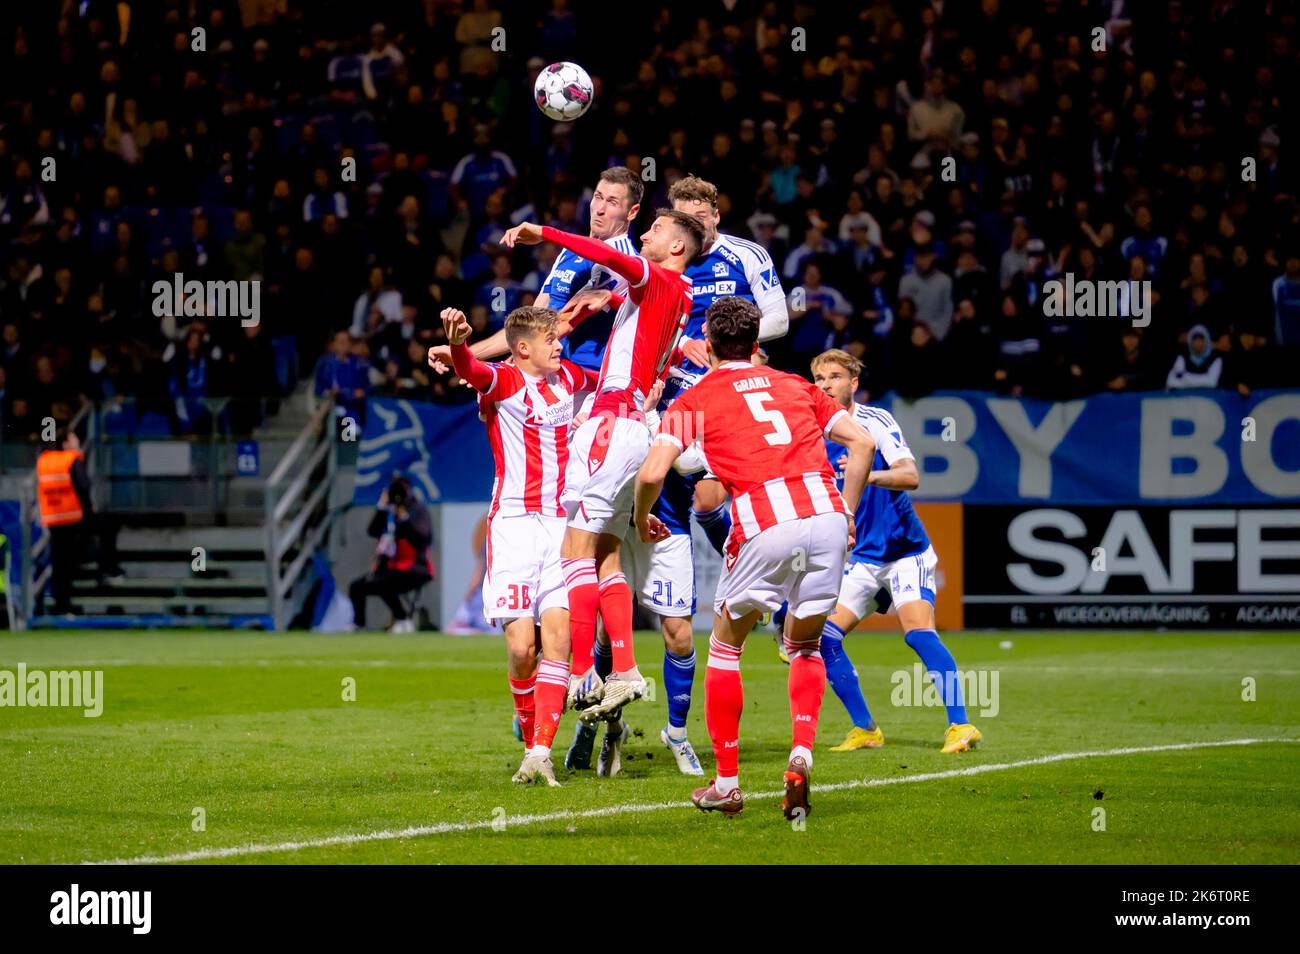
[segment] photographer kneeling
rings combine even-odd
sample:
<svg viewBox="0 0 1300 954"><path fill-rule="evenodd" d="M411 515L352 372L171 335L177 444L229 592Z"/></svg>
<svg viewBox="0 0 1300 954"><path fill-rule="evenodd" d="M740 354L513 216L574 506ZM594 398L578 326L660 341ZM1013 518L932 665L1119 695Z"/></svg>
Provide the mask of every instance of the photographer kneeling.
<svg viewBox="0 0 1300 954"><path fill-rule="evenodd" d="M353 605L355 629L365 630L366 598L371 595L379 596L393 613L393 623L389 631L395 633L415 632L415 625L399 598L401 594L419 589L432 579L433 571L429 550L432 542L431 518L424 505L411 495L409 483L405 477L394 477L382 495L368 528L369 535L378 538L371 572L350 584L349 593Z"/></svg>

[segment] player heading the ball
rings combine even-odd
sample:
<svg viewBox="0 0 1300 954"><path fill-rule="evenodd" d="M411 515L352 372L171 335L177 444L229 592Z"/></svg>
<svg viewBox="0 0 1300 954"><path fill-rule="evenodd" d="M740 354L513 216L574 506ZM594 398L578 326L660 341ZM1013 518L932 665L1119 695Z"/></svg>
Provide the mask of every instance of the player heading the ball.
<svg viewBox="0 0 1300 954"><path fill-rule="evenodd" d="M585 721L595 721L644 696L647 686L636 665L632 635L632 594L620 565L620 547L632 510L632 481L649 448L651 435L640 410L655 383L664 373L691 307L691 282L682 274L704 246L704 229L693 217L670 210L661 210L641 239L641 254L631 256L597 240L529 223L510 228L500 241L507 247L551 241L621 275L628 283L627 295L616 314L600 372L591 416L574 432L563 500L569 518L562 549L569 602L574 674L569 682L569 699ZM593 653L598 613L611 641L612 671L603 681L595 670Z"/></svg>

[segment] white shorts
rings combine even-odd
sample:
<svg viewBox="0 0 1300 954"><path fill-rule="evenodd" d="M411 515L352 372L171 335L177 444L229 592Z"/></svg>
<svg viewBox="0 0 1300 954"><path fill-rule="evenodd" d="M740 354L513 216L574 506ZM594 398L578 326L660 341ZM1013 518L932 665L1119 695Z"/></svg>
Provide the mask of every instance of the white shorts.
<svg viewBox="0 0 1300 954"><path fill-rule="evenodd" d="M737 619L755 610L775 611L786 601L793 617L803 619L832 612L837 602L847 554L848 525L842 513L827 513L784 522L765 530L742 544L734 564L722 568L714 603L715 612L722 613L724 604L731 619Z"/></svg>
<svg viewBox="0 0 1300 954"><path fill-rule="evenodd" d="M643 542L633 526L627 534L620 552L621 565L642 607L648 611L667 617L692 617L695 612L694 570L692 540L689 534L674 534L654 544Z"/></svg>
<svg viewBox="0 0 1300 954"><path fill-rule="evenodd" d="M573 435L565 477L565 488L561 501L567 510L569 526L594 533L609 533L623 538L631 520L634 504L635 476L647 456L651 441L650 431L643 422L627 417L596 415L584 422Z"/></svg>
<svg viewBox="0 0 1300 954"><path fill-rule="evenodd" d="M539 621L543 613L554 608L568 609L567 591L561 566L560 552L566 524L563 518L539 514L505 515L498 513L489 521L487 563L482 587L485 617L490 620L505 620L529 617Z"/></svg>
<svg viewBox="0 0 1300 954"><path fill-rule="evenodd" d="M931 546L923 552L884 564L850 563L845 569L838 602L849 609L861 620L878 610L877 593L884 588L894 607L923 599L934 606L936 589L935 572L937 564L937 555Z"/></svg>

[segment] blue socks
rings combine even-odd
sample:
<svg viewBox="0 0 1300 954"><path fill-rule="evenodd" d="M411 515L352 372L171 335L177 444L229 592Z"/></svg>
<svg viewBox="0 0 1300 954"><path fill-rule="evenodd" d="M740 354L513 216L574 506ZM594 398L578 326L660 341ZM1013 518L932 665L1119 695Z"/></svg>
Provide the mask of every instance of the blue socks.
<svg viewBox="0 0 1300 954"><path fill-rule="evenodd" d="M865 730L869 728L873 723L866 701L859 684L857 672L842 646L844 631L828 619L824 625L820 643L820 652L826 667L827 680L847 711L854 725Z"/></svg>
<svg viewBox="0 0 1300 954"><path fill-rule="evenodd" d="M603 642L597 638L594 647L594 666L597 674L603 680L608 677L612 669L612 651L611 644L607 641Z"/></svg>
<svg viewBox="0 0 1300 954"><path fill-rule="evenodd" d="M692 688L696 665L696 657L693 648L688 655L680 656L665 649L663 663L663 685L667 699L669 727L680 730L685 727L690 707Z"/></svg>
<svg viewBox="0 0 1300 954"><path fill-rule="evenodd" d="M731 524L728 506L724 503L713 510L705 512L694 511L695 518L705 533L711 545L721 555L723 551L726 539L730 532Z"/></svg>
<svg viewBox="0 0 1300 954"><path fill-rule="evenodd" d="M964 724L968 722L963 693L954 658L934 630L915 629L905 633L905 641L917 653L944 701L950 724Z"/></svg>

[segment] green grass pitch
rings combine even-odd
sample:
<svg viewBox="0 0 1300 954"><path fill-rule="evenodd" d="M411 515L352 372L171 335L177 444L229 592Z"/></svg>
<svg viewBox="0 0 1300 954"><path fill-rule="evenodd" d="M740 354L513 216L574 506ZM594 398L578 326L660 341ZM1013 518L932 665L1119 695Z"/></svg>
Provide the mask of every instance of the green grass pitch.
<svg viewBox="0 0 1300 954"><path fill-rule="evenodd" d="M1300 743L1300 641L1295 634L950 634L945 637L962 668L999 673L998 714L970 713L986 740L976 752L947 757L938 751L945 720L942 709L892 706L890 675L916 661L898 635L855 635L846 642L887 742L881 751L829 753L849 726L844 712L828 689L814 768L813 811L801 830L782 819L776 797L754 798L738 820L701 814L686 803L695 781L679 775L658 738L665 702L639 702L626 713L638 736L629 747L623 776L611 780L560 771L562 788L523 787L509 781L522 752L509 731L511 714L500 638L383 635L76 633L0 636L0 669L103 669L105 706L99 719L71 709L0 707L0 863L66 863L147 858L232 863L1295 863L1300 861ZM776 792L790 741L784 670L766 633L753 634L743 662L742 785L751 796ZM703 650L689 730L708 773L714 764L703 722ZM657 633L637 634L642 671L658 678L662 652ZM561 755L573 731L567 714L556 741ZM1256 679L1256 701L1243 701L1244 678ZM356 701L343 701L344 678L355 679ZM1196 747L1154 752L1122 752L1182 743ZM1100 753L1019 766L1043 756ZM1230 740L1272 740L1220 747L1203 744Z"/></svg>

